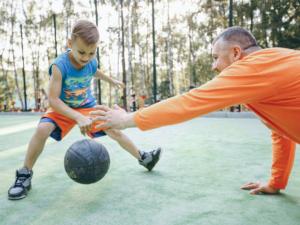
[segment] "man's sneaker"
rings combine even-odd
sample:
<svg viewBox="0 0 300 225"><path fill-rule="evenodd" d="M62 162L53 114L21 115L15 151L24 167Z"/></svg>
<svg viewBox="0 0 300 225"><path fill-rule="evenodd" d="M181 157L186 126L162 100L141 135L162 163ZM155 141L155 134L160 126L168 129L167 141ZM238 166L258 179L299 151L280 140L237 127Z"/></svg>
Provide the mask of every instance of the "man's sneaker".
<svg viewBox="0 0 300 225"><path fill-rule="evenodd" d="M8 199L12 200L16 200L21 199L27 196L27 192L30 190L31 186L31 181L33 173L32 170L28 170L27 168L22 168L16 171L16 179L14 185L11 186L8 191Z"/></svg>
<svg viewBox="0 0 300 225"><path fill-rule="evenodd" d="M161 153L161 148L158 148L158 149L148 152L139 151L141 158L142 159L138 160L140 165L144 166L145 167L150 171L151 171L158 161L159 161Z"/></svg>

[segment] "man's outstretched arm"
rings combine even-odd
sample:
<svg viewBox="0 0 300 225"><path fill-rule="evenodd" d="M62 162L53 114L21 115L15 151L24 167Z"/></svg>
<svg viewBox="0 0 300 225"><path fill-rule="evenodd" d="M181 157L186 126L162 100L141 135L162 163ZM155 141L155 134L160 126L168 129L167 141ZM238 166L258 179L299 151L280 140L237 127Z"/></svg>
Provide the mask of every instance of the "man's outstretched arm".
<svg viewBox="0 0 300 225"><path fill-rule="evenodd" d="M172 97L142 109L132 114L128 114L123 110L117 107L113 109L103 106L96 107L96 112L92 115L99 115L94 120L103 120L107 122L102 125L104 126L119 129L136 126L142 130L147 130L169 125L180 123L194 118L235 104L254 102L273 95L275 90L272 84L272 81L265 76L253 75L253 71L247 67L249 71L241 70L240 72L241 67L227 69L225 74L222 73L209 82L184 94ZM251 76L246 75L251 72ZM231 74L239 74L237 75L231 76Z"/></svg>
<svg viewBox="0 0 300 225"><path fill-rule="evenodd" d="M131 127L136 127L136 124L134 120L134 114L136 113L128 113L123 109L116 105L112 109L106 106L102 105L98 105L94 107L96 111L91 112L90 114L94 117L94 121L105 121L104 123L97 126L95 127L98 128L108 128L106 127L122 130L120 129L125 129Z"/></svg>

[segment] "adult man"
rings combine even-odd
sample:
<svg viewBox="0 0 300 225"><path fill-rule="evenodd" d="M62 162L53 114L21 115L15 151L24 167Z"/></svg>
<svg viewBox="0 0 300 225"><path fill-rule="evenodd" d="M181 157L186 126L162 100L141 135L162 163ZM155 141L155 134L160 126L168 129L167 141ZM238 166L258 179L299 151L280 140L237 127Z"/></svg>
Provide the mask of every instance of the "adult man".
<svg viewBox="0 0 300 225"><path fill-rule="evenodd" d="M257 44L255 39L251 33L241 27L231 27L222 32L214 41L212 50L213 62L212 69L221 73L215 78L200 87L180 96L176 96L141 110L133 114L128 114L121 109L116 108L112 110L104 106L98 106L98 111L92 112L99 117L95 120L106 120L106 123L100 126L107 126L119 129L136 126L143 130L151 129L167 125L179 123L207 113L237 104L244 104L258 115L262 120L272 131L272 141L273 159L271 177L267 184L254 183L250 182L242 186L241 189L250 190L251 194L265 193L270 194L275 194L286 187L293 164L296 144L300 142L300 51L280 48L261 49Z"/></svg>

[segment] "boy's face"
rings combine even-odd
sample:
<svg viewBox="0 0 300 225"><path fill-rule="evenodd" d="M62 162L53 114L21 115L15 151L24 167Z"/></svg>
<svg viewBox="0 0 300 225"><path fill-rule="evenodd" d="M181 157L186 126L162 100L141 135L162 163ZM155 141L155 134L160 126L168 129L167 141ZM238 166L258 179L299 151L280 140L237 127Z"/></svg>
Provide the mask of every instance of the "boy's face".
<svg viewBox="0 0 300 225"><path fill-rule="evenodd" d="M74 40L69 40L68 42L69 48L73 49L72 50L72 54L76 62L77 63L81 66L83 66L87 64L90 60L94 58L96 51L97 47L97 43L88 45L79 37L78 37Z"/></svg>

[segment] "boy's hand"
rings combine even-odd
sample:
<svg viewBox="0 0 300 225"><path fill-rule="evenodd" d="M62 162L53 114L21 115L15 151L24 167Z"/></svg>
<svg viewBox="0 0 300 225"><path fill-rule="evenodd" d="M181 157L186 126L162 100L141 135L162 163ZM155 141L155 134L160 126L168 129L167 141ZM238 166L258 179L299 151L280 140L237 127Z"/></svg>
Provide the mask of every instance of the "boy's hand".
<svg viewBox="0 0 300 225"><path fill-rule="evenodd" d="M125 84L123 82L113 79L111 84L116 87L119 88L125 88Z"/></svg>
<svg viewBox="0 0 300 225"><path fill-rule="evenodd" d="M263 185L258 182L250 182L248 183L247 183L242 186L241 185L241 189L246 190L250 190L250 192L249 193L253 195L262 194L278 194L280 190L281 189L277 189L270 187L272 186L266 185L268 184Z"/></svg>
<svg viewBox="0 0 300 225"><path fill-rule="evenodd" d="M92 119L88 117L81 115L76 119L76 121L80 129L80 132L84 135L91 130L92 126Z"/></svg>

